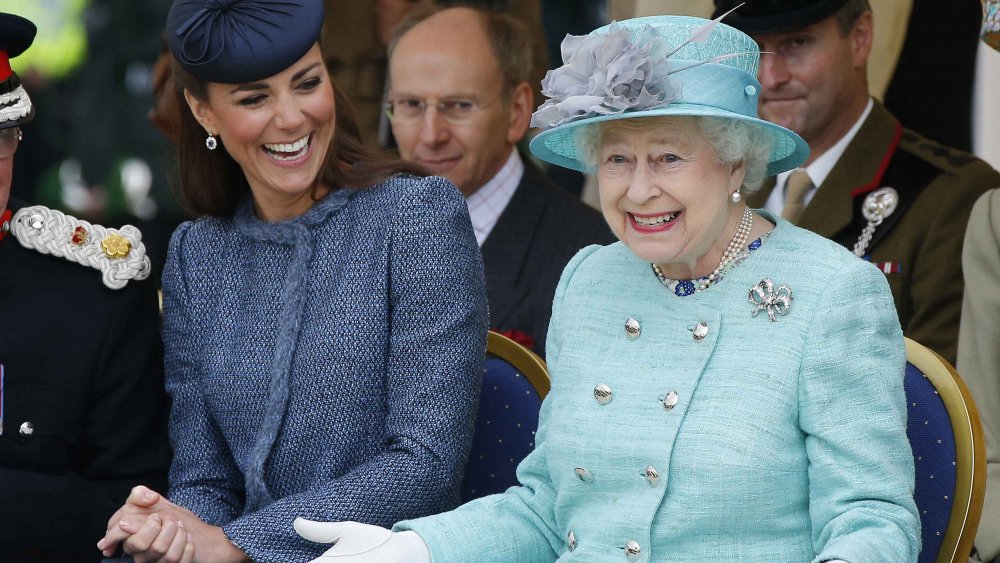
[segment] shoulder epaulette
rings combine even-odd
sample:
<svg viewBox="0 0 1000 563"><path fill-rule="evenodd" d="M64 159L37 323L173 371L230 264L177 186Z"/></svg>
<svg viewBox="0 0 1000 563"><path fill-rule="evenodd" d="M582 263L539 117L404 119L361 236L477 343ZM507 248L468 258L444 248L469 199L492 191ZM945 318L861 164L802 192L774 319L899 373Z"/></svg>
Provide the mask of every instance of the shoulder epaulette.
<svg viewBox="0 0 1000 563"><path fill-rule="evenodd" d="M977 160L975 156L955 148L948 147L924 137L910 130L905 130L902 139L902 144L905 149L926 161L950 172L955 171Z"/></svg>
<svg viewBox="0 0 1000 563"><path fill-rule="evenodd" d="M140 231L134 226L126 225L119 229L108 228L87 222L43 206L30 206L18 210L10 222L10 232L22 246L100 270L103 283L111 289L122 289L131 279L144 280L150 275L150 261L146 254Z"/></svg>

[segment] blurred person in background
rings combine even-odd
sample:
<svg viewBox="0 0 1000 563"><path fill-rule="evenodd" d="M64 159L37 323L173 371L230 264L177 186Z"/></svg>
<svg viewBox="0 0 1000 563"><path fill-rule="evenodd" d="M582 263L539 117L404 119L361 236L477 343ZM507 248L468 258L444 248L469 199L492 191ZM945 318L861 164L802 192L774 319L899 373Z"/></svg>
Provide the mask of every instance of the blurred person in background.
<svg viewBox="0 0 1000 563"><path fill-rule="evenodd" d="M726 19L729 24L750 34L767 54L762 55L759 76L763 90L760 97L760 116L797 132L810 144L811 156L800 168L782 173L749 200L753 207L763 207L800 226L830 238L877 266L888 279L904 333L955 363L963 287L961 259L964 232L973 203L985 191L1000 184L1000 174L975 156L938 144L909 129L869 94L867 67L873 40L873 15L867 0L761 0L741 6ZM736 0L716 0L716 16L741 4Z"/></svg>
<svg viewBox="0 0 1000 563"><path fill-rule="evenodd" d="M598 213L547 180L529 158L522 156L516 146L526 134L533 105L533 89L527 82L531 49L526 28L511 16L485 9L436 7L414 14L396 27L389 48L389 83L387 111L402 159L418 163L455 184L465 197L485 266L491 326L543 355L553 297L560 272L574 254L586 245L611 243L613 236Z"/></svg>

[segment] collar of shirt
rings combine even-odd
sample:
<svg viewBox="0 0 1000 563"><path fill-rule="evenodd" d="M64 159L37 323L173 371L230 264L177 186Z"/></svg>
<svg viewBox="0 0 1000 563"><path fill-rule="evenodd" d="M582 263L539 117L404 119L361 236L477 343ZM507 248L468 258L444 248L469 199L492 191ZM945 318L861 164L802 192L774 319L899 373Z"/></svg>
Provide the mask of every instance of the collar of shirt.
<svg viewBox="0 0 1000 563"><path fill-rule="evenodd" d="M869 98L866 108L850 130L832 147L817 158L805 169L814 186L806 196L805 201L807 206L815 194L817 187L822 185L865 121L873 108L873 100ZM780 173L777 177L775 188L771 192L765 205L765 209L780 216L784 208L785 196L785 189L788 178L795 169Z"/></svg>
<svg viewBox="0 0 1000 563"><path fill-rule="evenodd" d="M525 167L516 148L512 148L510 156L495 176L466 199L471 221L478 244L481 247L511 199L523 176Z"/></svg>

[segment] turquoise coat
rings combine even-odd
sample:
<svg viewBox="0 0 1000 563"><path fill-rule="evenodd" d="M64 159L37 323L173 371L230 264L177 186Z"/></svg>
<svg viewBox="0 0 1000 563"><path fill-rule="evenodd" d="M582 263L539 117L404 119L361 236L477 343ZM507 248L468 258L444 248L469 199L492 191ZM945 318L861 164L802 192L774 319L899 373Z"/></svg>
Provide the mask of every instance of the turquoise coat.
<svg viewBox="0 0 1000 563"><path fill-rule="evenodd" d="M914 467L905 431L904 346L891 295L883 274L834 243L773 217L778 224L764 244L707 291L683 298L668 292L643 261L621 244L583 249L565 268L555 299L547 353L554 387L542 407L536 450L517 468L521 486L467 504L449 513L401 523L395 529L414 529L428 542L434 563L504 563L636 561L706 562L731 561L806 562L840 558L851 563L915 561L919 550L919 522L913 498ZM764 311L753 317L747 291L766 277L794 291L789 312L772 323ZM599 383L611 387L611 401L603 404L594 397ZM624 327L628 319L639 321L640 336L630 339ZM708 326L702 339L694 338L699 322ZM627 557L624 548L630 545L639 552Z"/></svg>

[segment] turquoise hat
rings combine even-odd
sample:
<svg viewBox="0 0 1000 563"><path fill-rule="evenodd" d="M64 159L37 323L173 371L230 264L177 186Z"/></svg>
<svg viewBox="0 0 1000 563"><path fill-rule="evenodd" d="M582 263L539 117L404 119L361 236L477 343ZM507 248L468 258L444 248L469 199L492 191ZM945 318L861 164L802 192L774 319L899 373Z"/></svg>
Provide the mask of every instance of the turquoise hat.
<svg viewBox="0 0 1000 563"><path fill-rule="evenodd" d="M530 143L531 152L543 161L579 171L588 170L577 154L574 132L580 126L621 119L663 116L701 116L737 119L757 126L774 140L767 171L771 175L795 168L808 158L809 150L805 141L791 130L758 118L757 107L760 84L756 78L760 53L757 45L748 35L718 21L686 16L651 16L612 23L583 36L567 36L562 43L563 66L548 73L542 83L542 92L548 98L532 116L532 126L544 129Z"/></svg>

